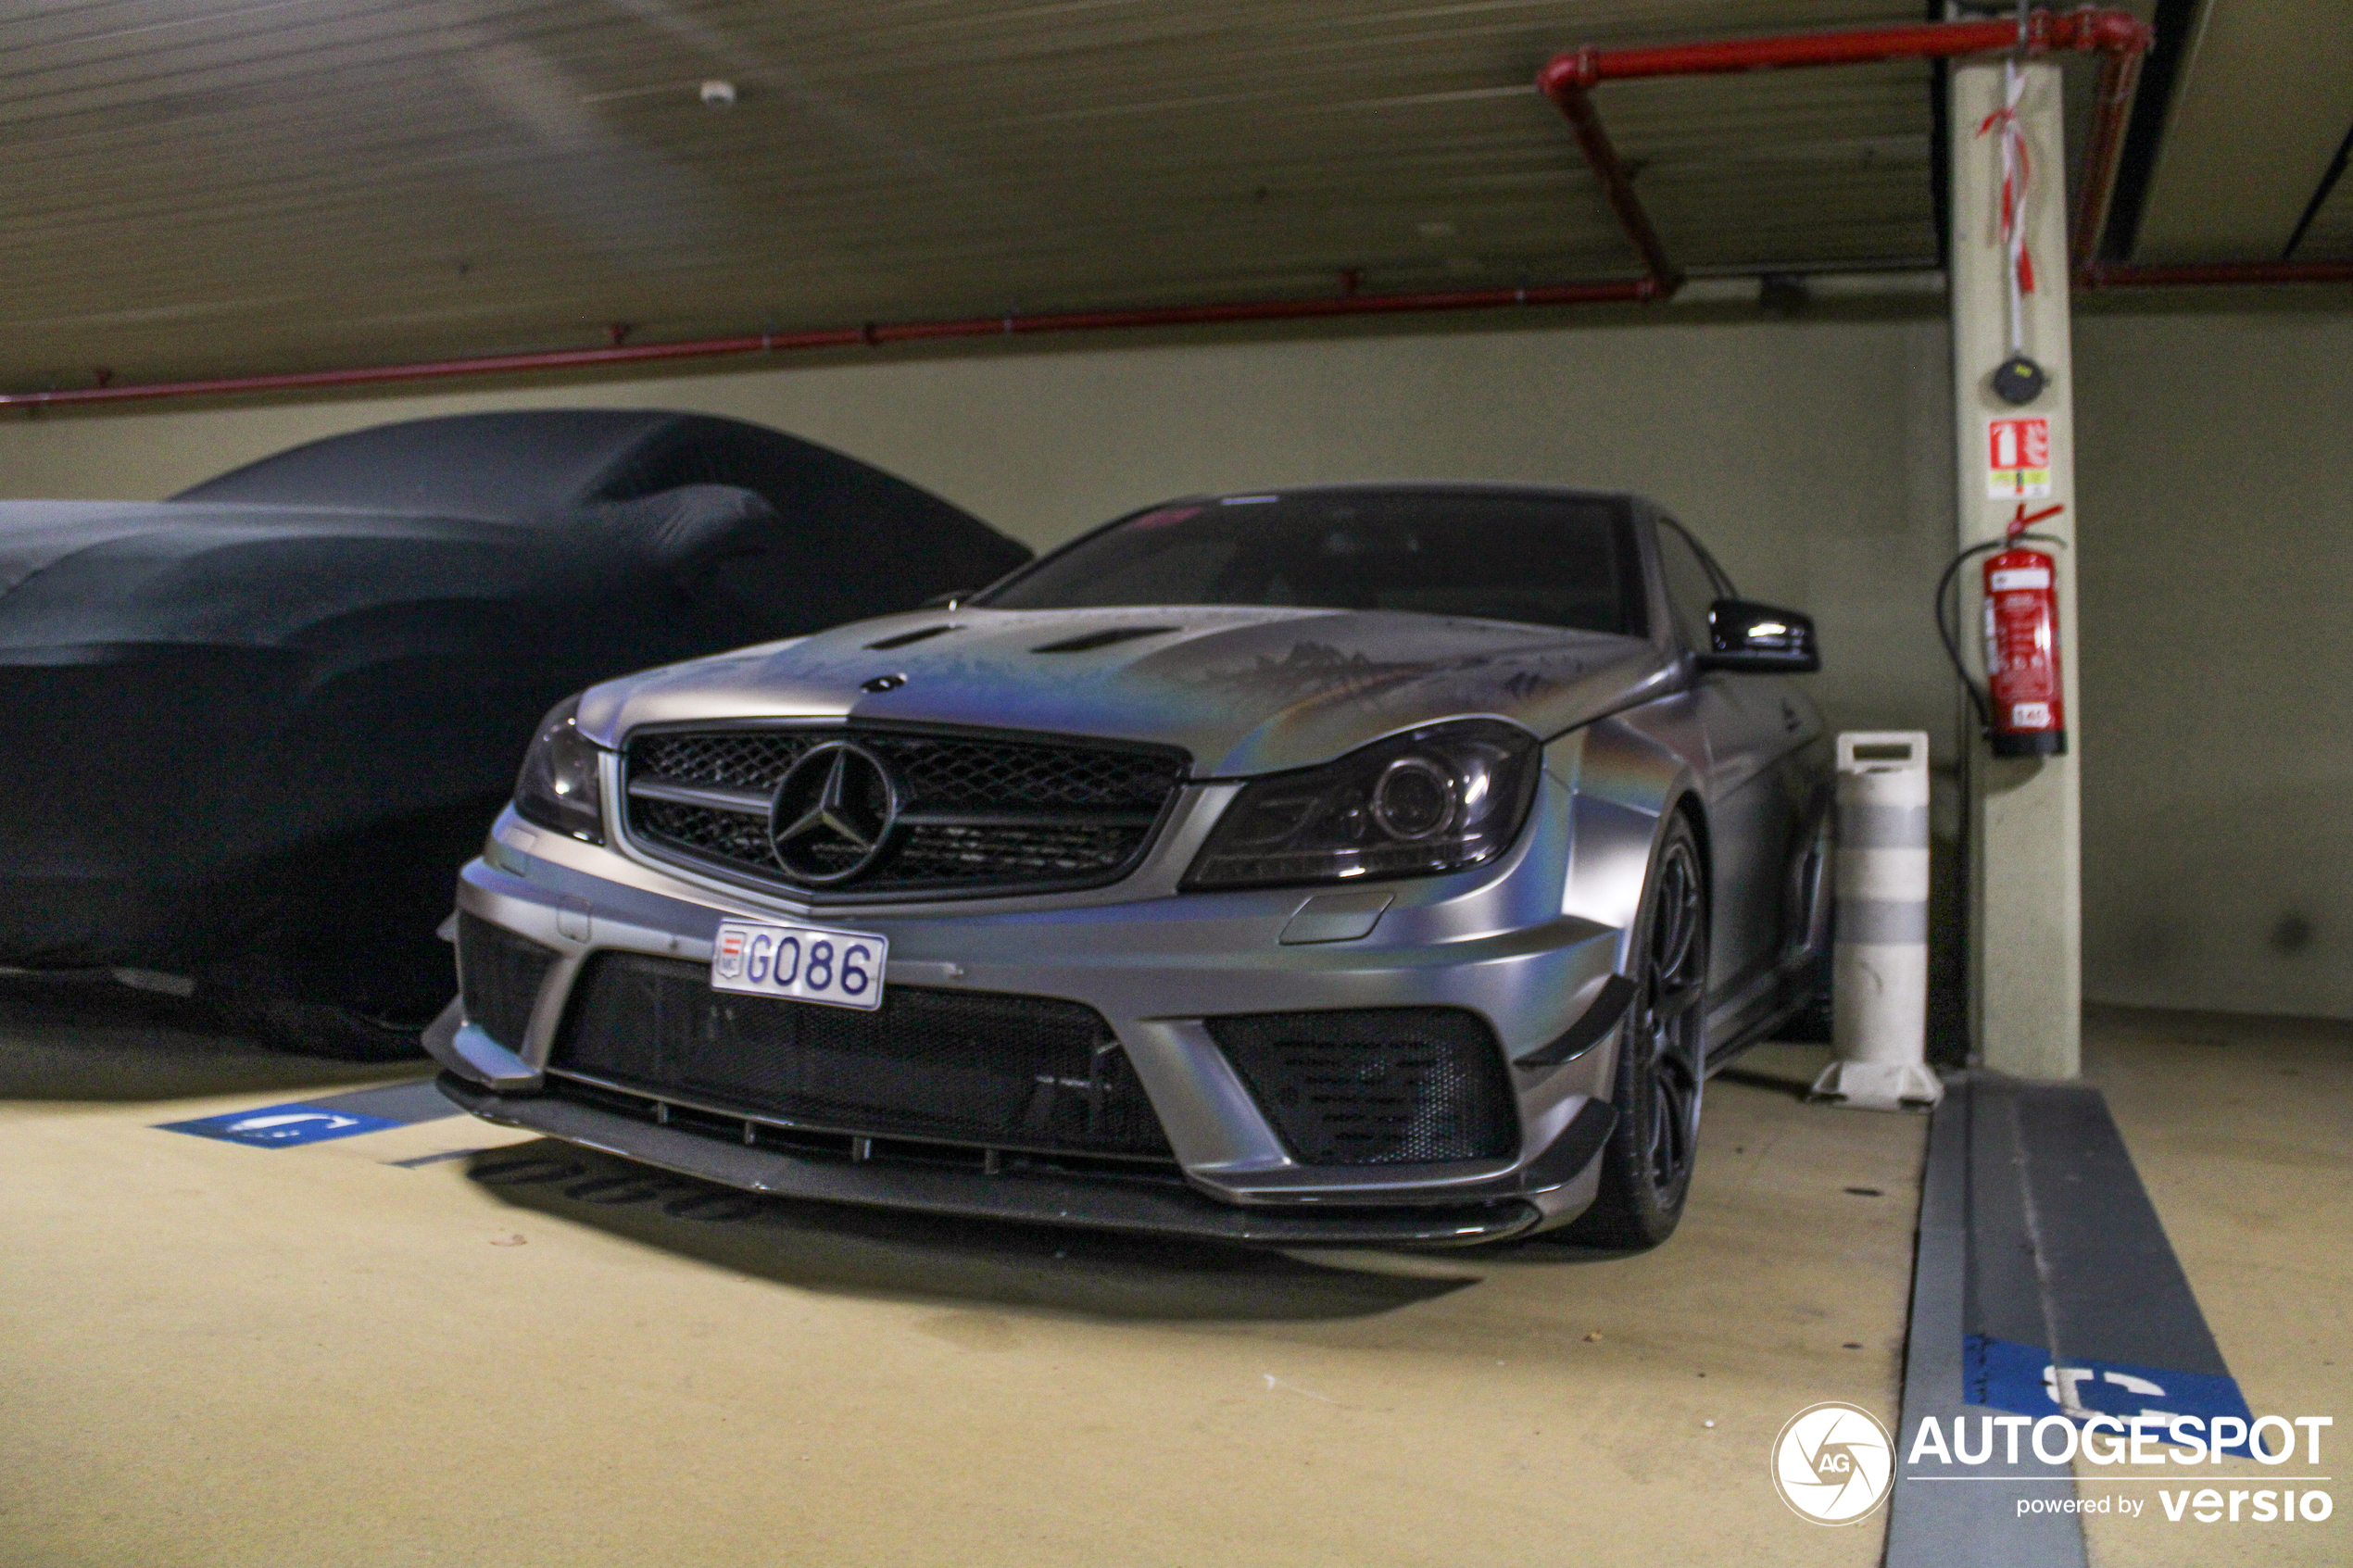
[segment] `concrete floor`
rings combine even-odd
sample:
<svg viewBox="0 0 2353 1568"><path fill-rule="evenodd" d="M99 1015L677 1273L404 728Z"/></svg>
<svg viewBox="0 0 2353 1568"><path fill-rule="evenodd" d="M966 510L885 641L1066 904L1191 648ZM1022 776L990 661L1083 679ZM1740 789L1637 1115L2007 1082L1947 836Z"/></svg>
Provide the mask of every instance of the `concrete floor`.
<svg viewBox="0 0 2353 1568"><path fill-rule="evenodd" d="M753 1201L453 1118L296 1148L258 1149L158 1131L152 1125L415 1075L290 1059L188 1029L166 1005L126 993L0 988L0 1565L540 1563L1502 1564L1875 1563L1882 1531L1806 1525L1782 1508L1766 1478L1768 1442L1800 1407L1843 1398L1894 1419L1924 1120L1807 1108L1795 1096L1821 1054L1766 1047L1710 1085L1700 1175L1682 1232L1652 1255L1601 1260L1541 1243L1490 1254L1265 1254ZM2353 1029L2102 1013L2087 1032L2089 1072L2109 1099L2227 1357L2257 1411L2347 1412ZM2353 1562L2348 1516L2291 1530L2165 1525L2153 1504L2142 1520L2090 1519L2094 1564ZM2123 1490L2086 1469L2082 1495Z"/></svg>
<svg viewBox="0 0 2353 1568"><path fill-rule="evenodd" d="M176 1028L162 1010L122 993L69 1001L47 990L0 997L0 1564L681 1564L1684 1563L1872 1563L1880 1529L1822 1530L1788 1513L1767 1483L1766 1450L1782 1422L1807 1403L1843 1398L1894 1418L1923 1120L1807 1109L1793 1094L1816 1055L1776 1047L1710 1087L1697 1192L1680 1236L1653 1255L1601 1261L1542 1243L1486 1255L1274 1255L739 1200L453 1118L301 1148L253 1149L152 1127L388 1076L295 1060Z"/></svg>
<svg viewBox="0 0 2353 1568"><path fill-rule="evenodd" d="M2079 1495L2148 1498L2141 1516L2084 1515L2092 1567L2353 1564L2353 1485L2347 1485L2347 1455L2353 1455L2353 1023L2116 1009L2090 1009L2084 1029L2084 1077L2103 1091L2213 1333L2253 1412L2332 1416L2337 1424L2323 1435L2322 1465L2269 1466L2238 1458L2198 1468L2200 1487L2277 1488L2282 1474L2334 1475L2334 1514L2322 1524L2167 1523L2154 1492L2180 1489L2183 1470L2162 1480L2123 1485L2113 1468L2077 1462Z"/></svg>

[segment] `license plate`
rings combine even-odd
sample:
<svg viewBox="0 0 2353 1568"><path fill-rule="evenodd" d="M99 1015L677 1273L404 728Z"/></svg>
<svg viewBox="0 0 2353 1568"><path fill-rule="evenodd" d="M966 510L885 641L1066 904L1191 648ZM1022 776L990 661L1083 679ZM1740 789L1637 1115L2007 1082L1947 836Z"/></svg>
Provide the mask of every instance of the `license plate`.
<svg viewBox="0 0 2353 1568"><path fill-rule="evenodd" d="M870 934L809 926L727 922L721 923L714 943L711 980L713 990L787 998L866 1010L881 1006L888 939Z"/></svg>

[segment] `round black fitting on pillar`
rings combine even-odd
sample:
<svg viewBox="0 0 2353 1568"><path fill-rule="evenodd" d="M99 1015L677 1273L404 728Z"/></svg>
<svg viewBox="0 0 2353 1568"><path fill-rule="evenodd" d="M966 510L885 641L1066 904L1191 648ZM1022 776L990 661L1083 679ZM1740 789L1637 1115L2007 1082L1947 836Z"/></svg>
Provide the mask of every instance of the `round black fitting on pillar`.
<svg viewBox="0 0 2353 1568"><path fill-rule="evenodd" d="M2032 403L2047 387L2048 373L2029 357L2020 353L2012 355L1992 372L1992 386L1997 395L2012 407Z"/></svg>

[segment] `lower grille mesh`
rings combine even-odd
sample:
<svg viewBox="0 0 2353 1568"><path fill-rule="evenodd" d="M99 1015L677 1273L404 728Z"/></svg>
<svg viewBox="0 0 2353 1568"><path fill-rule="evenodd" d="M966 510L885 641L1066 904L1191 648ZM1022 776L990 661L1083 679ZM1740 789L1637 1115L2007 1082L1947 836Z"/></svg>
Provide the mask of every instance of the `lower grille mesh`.
<svg viewBox="0 0 2353 1568"><path fill-rule="evenodd" d="M471 913L459 913L457 943L463 1009L467 1020L509 1050L521 1050L539 989L557 954Z"/></svg>
<svg viewBox="0 0 2353 1568"><path fill-rule="evenodd" d="M893 985L876 1012L714 992L701 964L610 951L593 959L573 997L550 1067L797 1125L875 1136L949 1140L1005 1148L1173 1160L1163 1131L1115 1037L1101 1016L1082 1004L1050 998Z"/></svg>
<svg viewBox="0 0 2353 1568"><path fill-rule="evenodd" d="M1516 1102L1498 1043L1484 1022L1466 1010L1401 1008L1232 1016L1205 1019L1204 1025L1242 1077L1295 1158L1312 1166L1437 1162L1511 1157L1519 1145Z"/></svg>

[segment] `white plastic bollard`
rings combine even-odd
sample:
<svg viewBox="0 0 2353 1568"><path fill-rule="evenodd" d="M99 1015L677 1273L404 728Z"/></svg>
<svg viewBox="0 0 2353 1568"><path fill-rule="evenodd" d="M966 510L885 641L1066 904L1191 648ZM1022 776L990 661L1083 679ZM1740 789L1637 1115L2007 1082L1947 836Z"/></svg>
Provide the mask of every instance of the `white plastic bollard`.
<svg viewBox="0 0 2353 1568"><path fill-rule="evenodd" d="M1837 738L1837 831L1833 965L1833 1036L1838 1058L1816 1080L1813 1094L1853 1108L1892 1110L1940 1102L1944 1085L1925 1062L1929 869L1929 736L1921 732L1842 733Z"/></svg>

